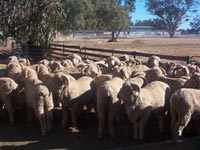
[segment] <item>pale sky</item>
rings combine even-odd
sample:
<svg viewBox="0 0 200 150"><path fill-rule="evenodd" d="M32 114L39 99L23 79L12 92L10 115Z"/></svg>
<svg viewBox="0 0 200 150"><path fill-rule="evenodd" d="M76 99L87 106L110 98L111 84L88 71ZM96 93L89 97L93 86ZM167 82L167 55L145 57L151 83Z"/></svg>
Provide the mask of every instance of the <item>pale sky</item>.
<svg viewBox="0 0 200 150"><path fill-rule="evenodd" d="M136 20L146 20L155 18L157 17L150 14L146 11L145 4L145 0L136 0L136 6L135 4L136 8L135 12L132 14L132 21L135 23ZM187 22L183 21L179 28L180 29L185 29L190 28L189 23L191 22L189 21ZM190 20L192 20L194 15L190 14L189 13L190 17L191 15ZM200 13L200 8L196 8L199 10L198 13L199 11Z"/></svg>

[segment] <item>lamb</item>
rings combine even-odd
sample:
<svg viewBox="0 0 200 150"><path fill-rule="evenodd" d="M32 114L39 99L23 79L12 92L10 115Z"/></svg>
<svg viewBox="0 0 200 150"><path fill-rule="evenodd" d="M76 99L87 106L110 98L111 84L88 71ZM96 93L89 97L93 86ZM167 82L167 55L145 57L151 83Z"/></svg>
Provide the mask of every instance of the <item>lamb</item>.
<svg viewBox="0 0 200 150"><path fill-rule="evenodd" d="M117 97L117 95L124 81L120 78L119 77L115 77L111 79L102 83L98 88L97 91L97 110L99 123L98 130L98 138L102 138L104 130L106 115L105 113L107 112L108 116L109 134L111 138L115 136L114 131L114 121L117 116L120 109L120 107L121 103Z"/></svg>
<svg viewBox="0 0 200 150"><path fill-rule="evenodd" d="M9 114L10 124L13 125L15 121L14 116L14 109L11 101L11 97L12 93L18 86L18 85L13 79L5 77L1 77L3 78L0 78L0 98L1 102L5 105L5 107L7 110Z"/></svg>
<svg viewBox="0 0 200 150"><path fill-rule="evenodd" d="M158 115L159 117L160 129L162 132L163 116L168 107L169 103L170 93L171 91L169 86L165 83L159 81L155 81L150 83L146 86L144 88L140 88L138 85L131 82L125 82L119 92L118 97L121 101L122 100L125 106L127 114L130 120L134 125L134 139L144 140L144 131L145 125L148 120L150 117L150 115Z"/></svg>
<svg viewBox="0 0 200 150"><path fill-rule="evenodd" d="M188 124L191 119L197 119L199 118L200 108L200 104L199 100L200 96L200 91L199 89L183 88L179 90L175 92L174 92L170 99L170 109L171 119L172 117L171 125L172 135L174 140L178 140L182 135L182 133L184 129Z"/></svg>
<svg viewBox="0 0 200 150"><path fill-rule="evenodd" d="M26 68L22 71L21 78L25 86L26 104L28 108L29 116L29 121L31 121L31 109L34 111L40 123L42 134L44 136L46 135L46 131L51 131L52 128L53 112L52 113L54 106L53 101L52 94L49 90L46 85L45 85L37 78L37 74L34 70L27 68Z"/></svg>

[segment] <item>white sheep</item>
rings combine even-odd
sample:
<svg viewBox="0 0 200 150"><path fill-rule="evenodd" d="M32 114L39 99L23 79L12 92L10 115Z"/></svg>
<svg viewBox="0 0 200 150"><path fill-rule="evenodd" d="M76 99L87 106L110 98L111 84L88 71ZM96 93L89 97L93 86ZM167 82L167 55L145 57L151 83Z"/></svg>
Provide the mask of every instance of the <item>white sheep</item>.
<svg viewBox="0 0 200 150"><path fill-rule="evenodd" d="M39 121L41 127L42 135L44 136L46 135L46 131L51 131L52 127L53 113L53 109L54 107L52 94L44 83L37 78L37 74L36 71L28 68L26 68L22 71L21 76L21 78L23 82L25 84L26 106L27 104L29 115L29 121L31 121L31 115L30 113L32 108Z"/></svg>
<svg viewBox="0 0 200 150"><path fill-rule="evenodd" d="M120 107L121 103L117 97L117 95L124 81L120 78L119 77L115 77L111 79L102 83L98 88L97 91L97 110L99 123L98 132L98 138L100 138L103 136L105 121L107 114L108 116L109 133L110 137L114 137L114 121L117 116L120 109Z"/></svg>
<svg viewBox="0 0 200 150"><path fill-rule="evenodd" d="M200 100L199 102L200 95L200 91L199 89L183 88L174 92L170 99L170 106L171 122L171 127L173 139L177 140L178 139L182 136L182 133L184 129L188 124L191 119L197 119L199 118L198 115L200 112Z"/></svg>
<svg viewBox="0 0 200 150"><path fill-rule="evenodd" d="M124 103L129 120L134 124L134 139L136 139L143 140L144 136L144 130L146 123L152 114L154 115L158 115L159 116L160 130L162 131L163 120L163 116L168 106L170 94L170 87L165 83L159 81L155 81L148 84L148 85L143 88L141 88L136 84L132 82L125 82L118 95L119 99L121 99Z"/></svg>

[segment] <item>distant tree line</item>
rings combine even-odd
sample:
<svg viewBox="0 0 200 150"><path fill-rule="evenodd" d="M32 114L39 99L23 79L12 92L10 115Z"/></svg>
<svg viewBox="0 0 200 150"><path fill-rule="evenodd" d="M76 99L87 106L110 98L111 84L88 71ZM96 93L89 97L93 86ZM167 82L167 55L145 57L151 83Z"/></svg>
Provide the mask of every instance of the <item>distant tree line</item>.
<svg viewBox="0 0 200 150"><path fill-rule="evenodd" d="M76 30L102 30L111 31L111 37L110 41L116 41L121 30L128 27L132 24L131 19L132 14L134 18L135 4L136 0L0 0L0 38L5 41L10 36L14 37L16 41L24 44L28 42L40 45L47 45L51 40L54 35L56 30L66 32ZM157 28L166 30L169 34L172 38L176 29L181 25L182 21L187 19L189 10L196 14L194 6L197 6L198 0L145 0L147 11L158 18L152 20L137 21L135 25L149 25ZM199 34L199 18L195 18L190 25Z"/></svg>

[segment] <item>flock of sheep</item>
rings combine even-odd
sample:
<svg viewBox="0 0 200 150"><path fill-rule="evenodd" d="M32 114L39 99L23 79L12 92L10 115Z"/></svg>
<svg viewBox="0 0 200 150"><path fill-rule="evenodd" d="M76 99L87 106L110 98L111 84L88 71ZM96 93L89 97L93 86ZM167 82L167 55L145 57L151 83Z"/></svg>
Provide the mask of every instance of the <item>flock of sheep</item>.
<svg viewBox="0 0 200 150"><path fill-rule="evenodd" d="M144 128L151 115L158 117L160 131L162 132L165 118L170 114L171 122L171 131L173 139L177 140L181 137L184 129L188 124L191 119L197 119L200 112L200 64L187 65L168 62L162 63L159 57L155 56L150 57L147 63L143 64L138 60L126 55L118 57L111 56L101 61L82 60L79 55L73 54L61 61L54 61L42 60L35 64L31 65L29 60L24 58L18 58L14 56L10 56L7 61L5 67L0 68L0 109L6 109L9 115L10 124L14 126L15 120L15 112L17 109L26 110L28 115L28 121L31 121L35 114L40 124L42 135L44 136L52 130L53 110L57 107L62 108L62 126L66 127L68 115L71 115L71 128L72 132L79 132L77 121L77 114L84 109L88 113L95 112L98 120L98 138L103 138L105 127L105 123L108 123L110 137L115 137L115 121L120 121L124 109L130 123L133 123L134 131L134 139L139 140L144 140Z"/></svg>

